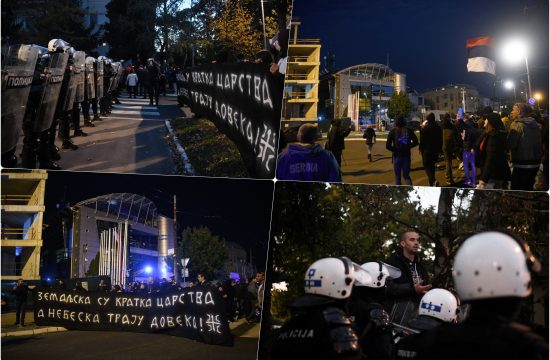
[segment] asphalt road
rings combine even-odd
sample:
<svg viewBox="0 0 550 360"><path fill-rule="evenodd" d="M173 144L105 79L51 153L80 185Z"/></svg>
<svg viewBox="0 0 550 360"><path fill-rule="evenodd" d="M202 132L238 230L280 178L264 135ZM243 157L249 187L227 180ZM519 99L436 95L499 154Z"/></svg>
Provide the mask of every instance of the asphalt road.
<svg viewBox="0 0 550 360"><path fill-rule="evenodd" d="M258 341L259 325L243 323L231 331L235 334L235 343L233 347L210 345L180 337L176 337L162 334L151 334L124 332L92 331L68 331L35 336L2 337L1 360L21 360L30 359L50 360L86 360L90 359L113 360L139 360L144 359L166 360L170 359L187 360L209 360L256 359Z"/></svg>
<svg viewBox="0 0 550 360"><path fill-rule="evenodd" d="M343 181L347 183L386 184L395 184L391 154L385 147L386 138L380 135L373 149L373 162L369 162L367 152L367 147L363 138L350 137L345 139L345 148L343 152L342 165ZM417 146L411 150L412 159L410 175L415 186L429 186L428 179L422 165L422 159ZM436 178L441 186L445 186L446 182L445 173L445 165L443 159L437 163ZM456 159L453 163L455 182L460 183L464 180L463 172L457 168L460 162ZM405 186L404 178L401 183Z"/></svg>
<svg viewBox="0 0 550 360"><path fill-rule="evenodd" d="M176 170L168 142L165 138L167 133L164 120L172 117L184 115L177 105L176 96L161 97L159 106L149 106L149 99L129 99L125 94L119 98L122 104L116 105L111 114L102 121L95 122L96 127L81 127L89 136L72 138L73 142L80 147L76 150L60 150L61 160L57 161L63 170L153 174L175 174ZM61 149L61 141L57 138L56 145ZM81 126L83 121L81 116Z"/></svg>

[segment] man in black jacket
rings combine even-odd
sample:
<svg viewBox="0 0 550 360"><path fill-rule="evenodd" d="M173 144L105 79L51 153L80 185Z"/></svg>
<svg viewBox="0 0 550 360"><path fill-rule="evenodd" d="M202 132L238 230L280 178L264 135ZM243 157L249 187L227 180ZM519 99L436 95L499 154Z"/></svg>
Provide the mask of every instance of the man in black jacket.
<svg viewBox="0 0 550 360"><path fill-rule="evenodd" d="M442 151L443 135L441 127L436 123L434 114L430 113L427 117L427 124L420 130L420 139L419 150L422 156L422 158L424 169L428 177L430 186L438 186L435 175L436 165L439 155Z"/></svg>
<svg viewBox="0 0 550 360"><path fill-rule="evenodd" d="M34 289L34 286L29 287L23 281L23 279L19 279L17 283L13 288L11 294L15 295L16 303L16 321L15 325L19 325L20 327L24 326L24 322L26 310L27 297L28 291Z"/></svg>
<svg viewBox="0 0 550 360"><path fill-rule="evenodd" d="M393 312L393 318L400 315L406 309L393 309L396 304L407 306L407 303L412 303L411 307L417 308L421 298L425 293L431 289L432 285L428 284L428 274L425 268L420 262L417 254L420 247L420 238L418 233L414 231L405 231L400 238L400 246L402 247L392 254L386 263L400 269L402 274L399 278L395 279L388 284L387 292L386 292L388 300L386 308L388 312Z"/></svg>

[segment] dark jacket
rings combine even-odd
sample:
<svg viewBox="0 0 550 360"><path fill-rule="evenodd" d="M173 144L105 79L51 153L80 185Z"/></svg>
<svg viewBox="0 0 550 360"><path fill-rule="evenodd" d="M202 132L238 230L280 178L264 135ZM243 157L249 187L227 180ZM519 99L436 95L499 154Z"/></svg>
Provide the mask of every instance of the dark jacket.
<svg viewBox="0 0 550 360"><path fill-rule="evenodd" d="M479 150L477 146L480 138L483 134L483 130L478 128L476 123L472 120L468 120L464 122L461 121L461 125L460 130L464 134L463 141L463 151L470 151L473 149L477 151Z"/></svg>
<svg viewBox="0 0 550 360"><path fill-rule="evenodd" d="M413 274L411 272L409 264L412 264L421 280L423 285L426 285L429 277L426 269L420 262L417 256L415 256L415 260L412 262L403 255L403 251L401 248L396 251L387 259L386 263L400 269L402 273L400 277L390 282L387 287L387 294L389 302L388 305L392 305L393 302L401 300L408 300L416 302L422 297L416 294L413 278Z"/></svg>
<svg viewBox="0 0 550 360"><path fill-rule="evenodd" d="M508 181L511 177L511 172L507 162L506 151L506 132L503 130L494 130L488 133L484 133L480 139L480 143L479 147L480 151L480 165L481 171L480 180L486 183L490 180Z"/></svg>
<svg viewBox="0 0 550 360"><path fill-rule="evenodd" d="M367 145L371 145L375 143L376 141L376 134L375 130L369 127L367 128L366 128L363 134L363 138L366 139L366 143Z"/></svg>
<svg viewBox="0 0 550 360"><path fill-rule="evenodd" d="M418 345L419 350L418 359L499 359L503 360L522 359L540 360L549 358L548 343L526 326L492 314L487 314L479 316L472 314L461 324L445 324L437 328L424 333L422 341Z"/></svg>
<svg viewBox="0 0 550 360"><path fill-rule="evenodd" d="M507 145L511 152L512 161L515 165L519 165L536 167L540 164L543 153L542 148L542 135L541 129L537 122L532 118L523 118L514 121L511 123L507 141Z"/></svg>
<svg viewBox="0 0 550 360"><path fill-rule="evenodd" d="M330 130L328 136L327 146L327 150L330 150L334 152L341 152L345 147L345 143L344 138L348 136L351 131L351 129L344 130L341 125L333 125Z"/></svg>
<svg viewBox="0 0 550 360"><path fill-rule="evenodd" d="M422 128L420 132L420 140L419 149L421 152L425 152L438 154L442 151L443 135L441 127L437 123L433 122L434 123L429 123Z"/></svg>
<svg viewBox="0 0 550 360"><path fill-rule="evenodd" d="M16 296L15 297L17 302L26 302L27 300L27 295L29 290L28 286L24 283L17 285L12 289L11 294Z"/></svg>
<svg viewBox="0 0 550 360"><path fill-rule="evenodd" d="M458 148L460 143L459 135L456 127L452 125L443 125L443 146L442 148L444 153L449 154L454 154Z"/></svg>
<svg viewBox="0 0 550 360"><path fill-rule="evenodd" d="M287 149L280 154L277 161L277 168L276 173L279 180L325 181L332 182L341 182L341 176L338 165L334 156L331 152L324 150L318 143L311 146L305 146L298 144L290 144Z"/></svg>
<svg viewBox="0 0 550 360"><path fill-rule="evenodd" d="M415 134L411 129L405 128L394 127L389 133L387 138L386 145L386 149L392 152L394 156L402 156L411 157L410 149L418 145L418 139ZM402 128L404 131L400 132Z"/></svg>

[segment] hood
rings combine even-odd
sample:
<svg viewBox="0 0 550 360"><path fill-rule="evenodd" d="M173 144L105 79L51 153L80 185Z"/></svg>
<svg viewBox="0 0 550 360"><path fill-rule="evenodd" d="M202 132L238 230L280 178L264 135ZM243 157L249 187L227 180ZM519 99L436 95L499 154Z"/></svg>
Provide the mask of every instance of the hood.
<svg viewBox="0 0 550 360"><path fill-rule="evenodd" d="M394 257L399 260L408 264L410 260L403 255L403 250L402 248L398 248L392 255L392 257ZM414 261L416 263L420 262L419 261L419 259L418 255L415 254Z"/></svg>
<svg viewBox="0 0 550 360"><path fill-rule="evenodd" d="M323 151L323 149L319 144L315 144L311 146L307 145L295 144L290 144L288 147L288 151L290 154L294 154L296 155L300 154L303 156L311 155L315 156Z"/></svg>
<svg viewBox="0 0 550 360"><path fill-rule="evenodd" d="M538 126L538 124L534 118L528 117L526 118L517 119L516 121L519 122L523 123L526 126L532 128L537 128Z"/></svg>

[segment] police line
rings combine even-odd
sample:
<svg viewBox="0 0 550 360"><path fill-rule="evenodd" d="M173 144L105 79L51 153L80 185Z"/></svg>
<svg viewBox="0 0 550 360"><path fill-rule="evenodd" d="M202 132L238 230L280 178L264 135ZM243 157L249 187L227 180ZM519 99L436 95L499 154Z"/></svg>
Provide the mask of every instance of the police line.
<svg viewBox="0 0 550 360"><path fill-rule="evenodd" d="M264 178L273 178L274 173L280 124L281 107L283 84L282 79L270 73L268 64L236 63L234 64L213 64L192 68L184 71L180 79L182 83L182 90L179 98L184 104L188 105L195 114L213 121L217 128L226 135L235 143L250 174L255 177Z"/></svg>
<svg viewBox="0 0 550 360"><path fill-rule="evenodd" d="M232 346L233 340L225 313L223 300L216 288L204 286L194 286L196 287L179 290L172 290L156 294L116 293L95 293L66 291L38 288L34 290L34 316L36 324L40 326L61 326L69 329L82 330L150 332L157 332L201 341L208 344Z"/></svg>

